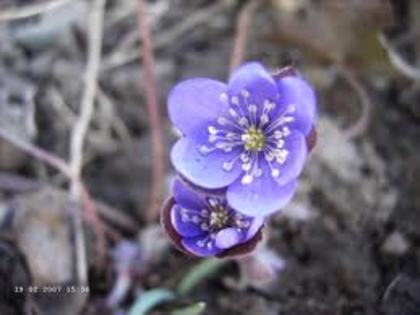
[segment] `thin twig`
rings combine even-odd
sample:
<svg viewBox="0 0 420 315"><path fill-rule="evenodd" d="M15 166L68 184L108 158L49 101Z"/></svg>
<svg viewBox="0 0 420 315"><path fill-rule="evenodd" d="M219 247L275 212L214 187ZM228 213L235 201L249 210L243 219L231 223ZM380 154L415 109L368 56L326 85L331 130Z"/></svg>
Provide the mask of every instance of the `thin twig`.
<svg viewBox="0 0 420 315"><path fill-rule="evenodd" d="M158 218L164 180L164 151L162 127L159 111L157 96L155 70L154 72L155 65L154 54L147 12L148 12L147 0L138 0L138 20L140 37L143 44L143 61L145 74L144 85L151 132L152 154L153 167L152 172L152 182L148 207L146 211L146 220L151 223Z"/></svg>
<svg viewBox="0 0 420 315"><path fill-rule="evenodd" d="M51 1L32 4L21 7L18 7L9 9L5 9L0 12L0 21L11 20L26 18L47 12L48 11L55 9L64 5L71 2L73 0L55 0Z"/></svg>
<svg viewBox="0 0 420 315"><path fill-rule="evenodd" d="M27 153L37 159L42 161L55 168L59 171L64 174L69 178L73 177L72 176L71 172L65 160L59 157L52 154L47 151L37 147L30 143L28 143L11 134L4 129L0 128L0 138L1 138L14 145L23 151Z"/></svg>
<svg viewBox="0 0 420 315"><path fill-rule="evenodd" d="M97 252L97 264L100 270L104 267L104 263L106 254L105 231L105 228L98 215L97 207L95 203L92 199L88 191L85 186L81 183L80 187L81 199L83 204L86 211L85 213L88 219L88 221L92 223L92 225L96 231L97 239L97 244L96 248Z"/></svg>
<svg viewBox="0 0 420 315"><path fill-rule="evenodd" d="M0 172L0 189L3 190L17 192L26 192L39 190L41 187L46 186L46 183L39 180L29 178L19 175L11 173L5 172Z"/></svg>
<svg viewBox="0 0 420 315"><path fill-rule="evenodd" d="M98 216L96 207L87 190L81 181L81 173L83 158L83 147L86 135L94 110L94 103L102 48L103 26L103 19L106 0L96 0L92 3L92 7L89 15L88 48L87 64L84 77L84 83L85 87L82 98L80 109L80 114L71 133L70 144L70 160L69 164L73 178L70 189L70 198L76 201L81 199L83 205L86 211L86 215L90 218L98 237L97 241L98 263L99 268L103 267L105 256L105 244L104 227ZM75 214L75 218L76 241L78 272L78 276L80 283L85 283L87 279L86 253L80 215Z"/></svg>
<svg viewBox="0 0 420 315"><path fill-rule="evenodd" d="M73 128L77 120L77 116L76 115L65 102L63 97L59 90L53 87L53 88L48 89L47 93L51 99L51 105L53 109L66 126L70 129ZM104 150L112 152L117 150L119 143L113 139L110 130L97 131L93 130L89 130L86 136L87 142L91 143L102 150ZM118 123L118 131L117 127L113 127L118 135L120 135L120 119L115 115L110 115L109 120L113 120L108 123L117 126ZM98 102L102 106L110 107L108 99L101 97L100 90L97 90ZM82 167L92 158L84 158Z"/></svg>
<svg viewBox="0 0 420 315"><path fill-rule="evenodd" d="M359 97L361 108L361 112L359 117L357 121L350 127L344 132L347 137L351 139L361 135L365 132L368 126L370 119L370 115L372 106L370 98L366 90L360 82L355 76L352 71L345 66L338 64L337 67L338 72L348 83L353 89Z"/></svg>
<svg viewBox="0 0 420 315"><path fill-rule="evenodd" d="M101 56L103 29L103 18L105 7L105 0L95 0L91 12L89 19L90 23L89 28L88 53L88 60L84 77L85 88L82 98L80 110L80 114L73 129L71 134L70 153L70 167L73 175L77 181L80 177L83 157L83 147L86 135L93 113L95 96L97 84L97 79Z"/></svg>
<svg viewBox="0 0 420 315"><path fill-rule="evenodd" d="M163 31L156 35L154 42L154 50L159 49L175 41L183 35L201 25L205 25L219 13L228 7L227 4L223 2L217 2L213 5L197 11L188 16L188 18L181 21L176 25L167 30ZM139 50L126 52L118 49L103 61L101 71L107 71L119 67L139 59L143 56L143 50Z"/></svg>
<svg viewBox="0 0 420 315"><path fill-rule="evenodd" d="M384 48L388 54L391 63L395 68L397 70L403 75L413 80L420 81L420 69L417 68L410 65L398 54L396 50L392 48L385 35L380 33L378 36L379 41Z"/></svg>
<svg viewBox="0 0 420 315"><path fill-rule="evenodd" d="M236 30L234 38L234 44L231 56L230 65L230 69L231 71L238 67L242 62L244 57L249 30L252 20L254 14L257 8L260 3L260 0L251 0L246 4L244 5L239 14L236 26Z"/></svg>

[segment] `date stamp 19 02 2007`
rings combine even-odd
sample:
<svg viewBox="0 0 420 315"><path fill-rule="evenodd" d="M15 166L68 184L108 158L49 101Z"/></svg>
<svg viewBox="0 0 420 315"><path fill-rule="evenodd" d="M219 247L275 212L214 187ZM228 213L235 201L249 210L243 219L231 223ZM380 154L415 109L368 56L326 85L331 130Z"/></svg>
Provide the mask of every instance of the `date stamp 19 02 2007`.
<svg viewBox="0 0 420 315"><path fill-rule="evenodd" d="M23 294L27 293L34 294L68 294L81 293L88 294L90 291L89 286L69 285L62 286L58 285L49 285L45 286L30 286L26 287L20 286L15 286L14 291L15 294Z"/></svg>

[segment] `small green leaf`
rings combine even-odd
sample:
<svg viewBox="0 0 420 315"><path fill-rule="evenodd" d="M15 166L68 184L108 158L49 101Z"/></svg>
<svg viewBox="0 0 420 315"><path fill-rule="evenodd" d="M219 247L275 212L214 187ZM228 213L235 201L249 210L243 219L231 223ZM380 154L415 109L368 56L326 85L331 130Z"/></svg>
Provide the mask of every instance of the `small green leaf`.
<svg viewBox="0 0 420 315"><path fill-rule="evenodd" d="M172 311L171 315L199 315L203 313L206 308L206 304L203 302L199 302L197 303L184 308L182 308Z"/></svg>
<svg viewBox="0 0 420 315"><path fill-rule="evenodd" d="M128 314L131 315L145 315L152 309L159 304L169 301L173 300L175 298L175 294L171 291L164 289L154 289L140 294L136 301L130 310Z"/></svg>
<svg viewBox="0 0 420 315"><path fill-rule="evenodd" d="M198 284L203 280L213 274L223 266L227 261L220 259L213 258L211 259L207 259L203 261L191 268L191 270L187 273L178 286L177 291L180 295L184 295L188 293Z"/></svg>

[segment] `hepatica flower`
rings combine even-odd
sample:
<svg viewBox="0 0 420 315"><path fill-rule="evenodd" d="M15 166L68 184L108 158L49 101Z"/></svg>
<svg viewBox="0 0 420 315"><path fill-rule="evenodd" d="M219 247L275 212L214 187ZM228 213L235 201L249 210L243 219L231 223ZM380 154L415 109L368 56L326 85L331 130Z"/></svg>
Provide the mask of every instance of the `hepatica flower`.
<svg viewBox="0 0 420 315"><path fill-rule="evenodd" d="M175 180L173 187L173 198L167 202L164 208L162 216L162 221L165 228L171 238L180 249L196 256L206 257L207 256L228 256L232 255L243 254L252 250L261 238L261 229L263 225L263 219L249 217L233 209L228 205L224 194L204 193L204 190L196 191L179 180Z"/></svg>
<svg viewBox="0 0 420 315"><path fill-rule="evenodd" d="M183 133L183 137L174 145L171 154L171 159L175 168L185 179L198 186L209 189L226 188L227 201L234 208L246 215L255 217L266 216L278 210L290 201L296 189L296 179L301 172L308 153L306 140L313 127L316 102L313 90L306 81L294 74L287 74L274 77L264 69L260 63L252 62L239 67L231 76L227 84L207 78L197 78L184 81L175 86L169 95L168 104L170 118L176 127Z"/></svg>

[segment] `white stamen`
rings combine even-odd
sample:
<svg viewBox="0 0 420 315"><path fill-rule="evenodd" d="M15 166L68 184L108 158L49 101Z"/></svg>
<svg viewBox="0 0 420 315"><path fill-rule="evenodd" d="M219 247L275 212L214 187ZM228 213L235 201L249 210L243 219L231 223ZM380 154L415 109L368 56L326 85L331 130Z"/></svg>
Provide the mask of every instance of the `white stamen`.
<svg viewBox="0 0 420 315"><path fill-rule="evenodd" d="M283 164L286 160L287 156L289 152L287 150L281 149L283 150L278 150L276 153L276 161L281 164Z"/></svg>
<svg viewBox="0 0 420 315"><path fill-rule="evenodd" d="M273 177L277 177L281 174L280 173L279 169L277 169L273 168L271 171L272 178Z"/></svg>
<svg viewBox="0 0 420 315"><path fill-rule="evenodd" d="M241 91L241 95L245 98L248 98L250 96L250 92L247 90L245 89Z"/></svg>
<svg viewBox="0 0 420 315"><path fill-rule="evenodd" d="M225 125L229 122L228 121L225 117L219 117L217 120L217 122L221 125Z"/></svg>
<svg viewBox="0 0 420 315"><path fill-rule="evenodd" d="M274 102L269 101L271 100L265 100L264 105L264 110L266 110L268 112L274 109L275 109L276 105L276 103Z"/></svg>
<svg viewBox="0 0 420 315"><path fill-rule="evenodd" d="M223 142L219 142L215 144L216 148L223 150L230 149L232 148L232 144L231 143Z"/></svg>
<svg viewBox="0 0 420 315"><path fill-rule="evenodd" d="M260 117L260 124L263 125L264 125L269 122L269 118L267 114L262 114Z"/></svg>
<svg viewBox="0 0 420 315"><path fill-rule="evenodd" d="M227 102L228 100L228 95L225 93L221 93L220 96L220 100L223 102Z"/></svg>
<svg viewBox="0 0 420 315"><path fill-rule="evenodd" d="M226 171L231 171L233 168L233 162L224 162L222 168Z"/></svg>
<svg viewBox="0 0 420 315"><path fill-rule="evenodd" d="M294 113L296 110L296 105L294 104L289 104L287 108L287 112L290 113Z"/></svg>
<svg viewBox="0 0 420 315"><path fill-rule="evenodd" d="M253 173L256 178L260 177L261 175L262 177L263 172L261 168L257 168L253 171L255 172Z"/></svg>
<svg viewBox="0 0 420 315"><path fill-rule="evenodd" d="M214 134L211 134L208 139L209 139L210 144L211 143L214 143L218 138L218 136Z"/></svg>
<svg viewBox="0 0 420 315"><path fill-rule="evenodd" d="M231 96L231 103L237 105L239 104L239 98L237 96L233 96L232 98Z"/></svg>
<svg viewBox="0 0 420 315"><path fill-rule="evenodd" d="M200 145L199 152L203 154L207 154L211 152L212 150L213 152L213 148L210 148L204 145L202 145L201 147Z"/></svg>
<svg viewBox="0 0 420 315"><path fill-rule="evenodd" d="M269 152L265 154L265 158L268 162L272 162L273 161L275 157L273 153L271 152L273 151L269 151Z"/></svg>
<svg viewBox="0 0 420 315"><path fill-rule="evenodd" d="M226 135L226 139L230 140L234 140L234 139L236 135L236 134L232 132L228 132Z"/></svg>
<svg viewBox="0 0 420 315"><path fill-rule="evenodd" d="M245 117L241 117L239 120L239 124L242 126L247 126L248 124L248 119Z"/></svg>
<svg viewBox="0 0 420 315"><path fill-rule="evenodd" d="M209 203L212 207L216 207L219 203L219 201L217 199L213 198L209 198L208 203L209 201Z"/></svg>
<svg viewBox="0 0 420 315"><path fill-rule="evenodd" d="M217 134L218 132L218 130L213 126L208 126L208 132L211 134Z"/></svg>
<svg viewBox="0 0 420 315"><path fill-rule="evenodd" d="M209 227L207 223L203 223L200 225L200 229L204 231L208 231L209 229Z"/></svg>
<svg viewBox="0 0 420 315"><path fill-rule="evenodd" d="M238 116L238 114L234 109L230 108L229 111L230 115L234 118L237 118Z"/></svg>
<svg viewBox="0 0 420 315"><path fill-rule="evenodd" d="M251 168L252 164L250 163L246 163L242 164L242 169L245 171L249 171Z"/></svg>
<svg viewBox="0 0 420 315"><path fill-rule="evenodd" d="M248 109L250 113L254 114L256 113L258 108L257 105L253 104L252 104L248 106Z"/></svg>
<svg viewBox="0 0 420 315"><path fill-rule="evenodd" d="M241 161L245 163L249 161L250 158L248 154L246 153L242 153L240 156Z"/></svg>
<svg viewBox="0 0 420 315"><path fill-rule="evenodd" d="M279 148L283 148L283 147L285 143L285 141L281 139L280 138L277 142L276 146Z"/></svg>
<svg viewBox="0 0 420 315"><path fill-rule="evenodd" d="M253 179L252 175L248 174L246 174L246 175L242 177L241 183L245 185L246 185L250 184L253 180Z"/></svg>
<svg viewBox="0 0 420 315"><path fill-rule="evenodd" d="M273 135L275 139L281 139L283 137L283 133L279 130L276 130Z"/></svg>

